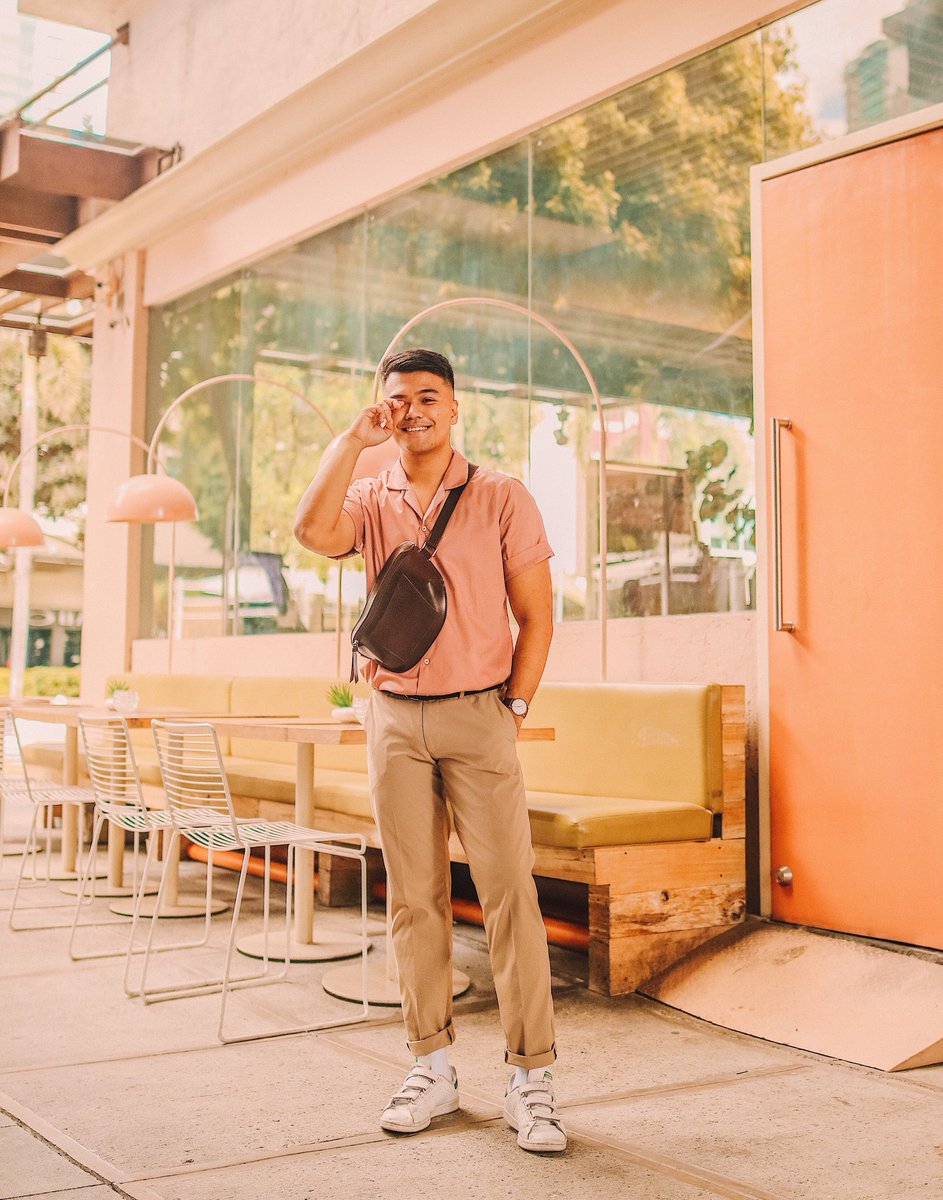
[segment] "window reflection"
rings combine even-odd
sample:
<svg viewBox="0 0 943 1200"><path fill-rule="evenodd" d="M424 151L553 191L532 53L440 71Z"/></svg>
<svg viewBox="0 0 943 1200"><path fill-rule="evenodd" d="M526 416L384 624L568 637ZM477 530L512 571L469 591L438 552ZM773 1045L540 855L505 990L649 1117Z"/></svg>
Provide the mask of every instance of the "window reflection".
<svg viewBox="0 0 943 1200"><path fill-rule="evenodd" d="M149 426L185 386L222 371L245 371L287 384L309 397L339 431L368 399L377 360L402 324L426 306L462 295L483 295L533 306L578 345L598 382L606 412L608 612L625 617L740 610L754 606L755 512L752 431L752 342L749 171L753 164L943 99L943 0L825 0L604 100L488 157L443 176L190 297L154 311ZM165 464L196 493L202 519L177 542L181 633L329 630L352 622L364 598L362 564L352 559L342 566L303 551L290 535L294 506L318 463L329 433L317 414L277 389L246 384L234 395L208 393L184 412L165 438ZM417 325L403 345L434 345L455 362L460 414L457 445L470 459L523 478L539 501L556 554L552 564L557 620L591 619L599 609L598 483L603 435L580 369L562 345L541 327L509 312L455 308ZM143 630L164 629L169 534L160 530L146 545ZM341 569L344 612L337 612Z"/></svg>

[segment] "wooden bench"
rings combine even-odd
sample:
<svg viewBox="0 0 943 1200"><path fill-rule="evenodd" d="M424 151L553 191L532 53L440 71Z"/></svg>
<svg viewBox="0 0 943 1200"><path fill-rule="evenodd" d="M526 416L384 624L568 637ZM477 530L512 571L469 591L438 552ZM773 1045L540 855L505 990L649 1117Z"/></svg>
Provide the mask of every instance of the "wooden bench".
<svg viewBox="0 0 943 1200"><path fill-rule="evenodd" d="M556 742L520 744L535 853L534 875L576 882L589 888L589 988L610 995L626 994L691 950L745 917L745 695L741 685L544 683L534 702L531 721L556 728ZM321 718L328 715L327 678L252 678L131 676L143 703L196 703L194 688L215 711L292 713ZM294 801L294 749L278 743L234 739L223 747L232 791L242 814L284 819ZM369 804L364 748L319 746L316 757L315 795L318 827L361 831L375 848L379 843ZM341 859L319 863L321 901L329 902L332 890L343 893ZM155 754L142 737L137 745L142 779L149 793L159 785ZM453 862L467 861L454 835L449 847ZM51 767L50 751L39 748L27 755Z"/></svg>

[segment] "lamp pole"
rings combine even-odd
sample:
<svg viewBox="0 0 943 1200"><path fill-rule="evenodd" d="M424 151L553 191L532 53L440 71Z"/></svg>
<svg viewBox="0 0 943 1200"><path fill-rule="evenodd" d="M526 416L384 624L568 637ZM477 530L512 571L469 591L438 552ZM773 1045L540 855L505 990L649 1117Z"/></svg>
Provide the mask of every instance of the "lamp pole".
<svg viewBox="0 0 943 1200"><path fill-rule="evenodd" d="M15 556L10 656L10 695L17 698L22 696L28 651L30 604L29 597L32 551L29 547L17 547ZM37 427L37 376L38 358L30 353L25 343L22 358L22 386L20 428L21 432L21 447L26 446L35 450L33 444ZM26 459L21 479L21 492L27 507L32 508L35 488L36 464L34 454Z"/></svg>
<svg viewBox="0 0 943 1200"><path fill-rule="evenodd" d="M56 426L36 436L35 389L35 358L30 372L24 362L23 388L25 412L28 388L32 388L32 412L30 421L22 424L21 450L9 467L3 486L3 511L8 514L10 491L18 470L20 474L19 499L19 513L34 526L36 531L35 544L41 543L41 533L33 518L27 516L26 510L31 509L34 501L36 473L36 448L54 437L71 432L96 432L120 436L134 443L146 452L149 446L142 439L120 429L86 423L76 423ZM30 605L30 588L32 545L18 545L15 551L14 598L11 640L11 668L10 697L19 698L22 694L27 653ZM27 441L28 424L32 437Z"/></svg>
<svg viewBox="0 0 943 1200"><path fill-rule="evenodd" d="M432 314L456 307L492 307L514 312L535 321L558 339L572 355L585 378L593 401L600 429L600 453L598 491L599 588L599 668L601 681L607 680L607 627L608 605L607 570L607 520L606 433L605 414L596 382L583 356L569 338L556 326L540 314L525 306L499 298L470 296L451 299L435 303L416 314L400 328L379 360L380 364L413 327ZM375 403L379 393L380 381L380 365L378 365L374 380L373 399Z"/></svg>
<svg viewBox="0 0 943 1200"><path fill-rule="evenodd" d="M155 477L158 444L172 414L193 395L218 384L236 382L250 382L279 388L300 400L322 420L331 439L335 436L334 428L322 410L304 393L280 381L249 373L227 373L202 380L186 389L173 400L161 416L148 445L145 475L133 477L122 485L109 511L108 520L141 524L172 523L172 547L168 578L168 673L172 673L175 611L174 594L173 534L177 521L196 518L196 505L192 495L177 481L173 481L177 494L166 507L167 497L156 497L151 494L148 479ZM189 503L190 515L183 517L173 511L174 504L180 505L181 500ZM339 664L342 627L341 614L337 613L337 655ZM238 574L238 560L235 569Z"/></svg>

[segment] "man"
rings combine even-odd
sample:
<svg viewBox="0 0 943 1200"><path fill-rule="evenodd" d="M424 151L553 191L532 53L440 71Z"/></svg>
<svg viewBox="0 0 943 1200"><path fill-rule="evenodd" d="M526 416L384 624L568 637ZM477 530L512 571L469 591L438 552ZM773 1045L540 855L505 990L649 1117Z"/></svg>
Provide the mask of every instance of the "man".
<svg viewBox="0 0 943 1200"><path fill-rule="evenodd" d="M448 1060L452 1027L449 811L459 836L481 901L509 1063L515 1067L506 1095L505 1116L523 1149L541 1152L562 1151L567 1139L555 1106L549 1067L556 1058L547 943L531 872L534 858L515 738L543 673L552 635L551 551L537 507L521 483L493 470L479 469L465 488L434 559L446 582L449 613L438 637L416 668L397 675L370 661L364 670L373 687L366 723L371 794L386 865L403 1014L414 1066L380 1118L383 1129L413 1134L459 1106L457 1075ZM469 464L451 445L451 430L459 418L451 363L435 351L416 349L393 354L381 364L383 396L330 445L298 508L294 535L309 549L335 558L363 553L370 587L390 553L405 540L424 543L449 490L467 483ZM392 437L401 452L398 462L378 478L350 482L359 453ZM508 620L508 601L521 631L514 646Z"/></svg>

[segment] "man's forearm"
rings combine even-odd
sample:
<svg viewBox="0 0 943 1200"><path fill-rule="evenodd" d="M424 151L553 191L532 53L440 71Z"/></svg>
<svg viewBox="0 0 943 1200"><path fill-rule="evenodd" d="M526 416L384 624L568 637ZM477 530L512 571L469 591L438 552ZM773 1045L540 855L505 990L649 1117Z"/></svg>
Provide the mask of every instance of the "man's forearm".
<svg viewBox="0 0 943 1200"><path fill-rule="evenodd" d="M364 443L348 430L335 439L325 450L317 473L305 492L296 511L294 530L296 538L309 549L321 553L337 552L336 540L338 523L343 509L344 500L358 458Z"/></svg>
<svg viewBox="0 0 943 1200"><path fill-rule="evenodd" d="M519 697L530 703L537 690L545 668L553 633L552 619L534 618L524 620L520 627L512 662L512 668L506 690L507 697Z"/></svg>

